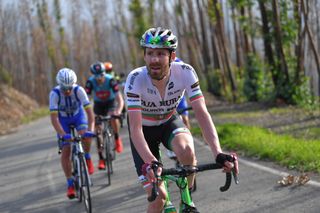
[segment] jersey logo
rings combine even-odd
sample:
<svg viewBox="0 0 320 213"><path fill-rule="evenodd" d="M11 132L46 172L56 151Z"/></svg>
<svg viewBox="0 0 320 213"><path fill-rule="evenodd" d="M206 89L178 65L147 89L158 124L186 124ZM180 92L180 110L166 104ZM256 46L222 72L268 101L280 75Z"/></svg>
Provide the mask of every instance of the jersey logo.
<svg viewBox="0 0 320 213"><path fill-rule="evenodd" d="M154 95L156 95L157 94L155 90L148 88L147 89L147 93Z"/></svg>
<svg viewBox="0 0 320 213"><path fill-rule="evenodd" d="M136 76L140 75L138 74L140 73L137 72L133 73L129 81L129 84L128 89L131 90L132 90L133 86Z"/></svg>
<svg viewBox="0 0 320 213"><path fill-rule="evenodd" d="M170 82L168 88L168 90L172 89L174 87L174 83L172 82Z"/></svg>
<svg viewBox="0 0 320 213"><path fill-rule="evenodd" d="M180 66L184 69L192 70L193 69L189 66L185 64L184 64Z"/></svg>
<svg viewBox="0 0 320 213"><path fill-rule="evenodd" d="M139 95L132 93L128 92L126 93L127 97L134 98L139 98Z"/></svg>
<svg viewBox="0 0 320 213"><path fill-rule="evenodd" d="M197 82L192 85L191 84L191 89L193 89L198 86L200 86L198 85L200 84L198 80Z"/></svg>
<svg viewBox="0 0 320 213"><path fill-rule="evenodd" d="M96 91L96 95L99 99L103 100L107 100L108 99L110 95L110 91L98 91L97 93Z"/></svg>

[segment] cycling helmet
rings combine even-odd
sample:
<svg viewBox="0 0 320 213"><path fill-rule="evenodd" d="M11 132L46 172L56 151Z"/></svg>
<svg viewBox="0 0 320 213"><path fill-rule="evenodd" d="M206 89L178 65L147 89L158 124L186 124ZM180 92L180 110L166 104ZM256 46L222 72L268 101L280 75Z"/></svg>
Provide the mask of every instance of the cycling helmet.
<svg viewBox="0 0 320 213"><path fill-rule="evenodd" d="M56 81L58 85L62 88L72 88L73 85L76 84L77 80L77 77L74 71L68 68L63 68L59 70L56 77Z"/></svg>
<svg viewBox="0 0 320 213"><path fill-rule="evenodd" d="M104 64L106 72L111 72L113 67L112 63L110 62L105 62Z"/></svg>
<svg viewBox="0 0 320 213"><path fill-rule="evenodd" d="M95 63L90 66L90 70L92 74L97 75L101 74L105 72L105 68L104 64L100 62L97 62Z"/></svg>
<svg viewBox="0 0 320 213"><path fill-rule="evenodd" d="M175 51L177 47L178 43L178 41L176 37L172 32L170 29L166 29L159 27L157 28L151 28L146 31L143 35L140 41L140 46L146 48L163 48L171 50L171 51Z"/></svg>

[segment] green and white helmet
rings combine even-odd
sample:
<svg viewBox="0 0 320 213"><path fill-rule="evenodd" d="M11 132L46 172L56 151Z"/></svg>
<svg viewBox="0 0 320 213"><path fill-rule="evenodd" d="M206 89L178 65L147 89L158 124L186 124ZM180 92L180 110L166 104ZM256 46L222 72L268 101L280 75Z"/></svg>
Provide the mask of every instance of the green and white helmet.
<svg viewBox="0 0 320 213"><path fill-rule="evenodd" d="M160 27L156 28L151 28L146 31L143 35L140 41L140 46L146 48L163 48L175 51L178 45L178 41L176 36L174 35L170 29L164 29Z"/></svg>

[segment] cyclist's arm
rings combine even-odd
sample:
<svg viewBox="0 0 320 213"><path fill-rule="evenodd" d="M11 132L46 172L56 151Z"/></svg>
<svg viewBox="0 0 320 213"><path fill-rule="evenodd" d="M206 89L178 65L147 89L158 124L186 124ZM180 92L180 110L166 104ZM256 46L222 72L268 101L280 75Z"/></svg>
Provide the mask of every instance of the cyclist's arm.
<svg viewBox="0 0 320 213"><path fill-rule="evenodd" d="M157 159L153 156L144 137L142 129L142 120L141 111L129 111L128 114L131 138L134 145L141 158L142 158L145 163L150 163L153 161L157 161Z"/></svg>
<svg viewBox="0 0 320 213"><path fill-rule="evenodd" d="M91 80L89 79L88 79L85 85L85 90L87 94L87 95L91 95L93 89L93 85Z"/></svg>
<svg viewBox="0 0 320 213"><path fill-rule="evenodd" d="M94 115L92 108L92 104L90 102L87 94L86 93L84 88L80 86L77 92L78 97L86 112L88 121L88 131L94 132L94 126L95 122Z"/></svg>
<svg viewBox="0 0 320 213"><path fill-rule="evenodd" d="M192 108L195 113L195 116L198 122L199 122L200 128L202 131L204 138L206 142L210 147L214 155L215 159L217 155L222 152L222 150L219 141L218 135L215 126L207 109L204 98L200 98L192 102L191 103Z"/></svg>
<svg viewBox="0 0 320 213"><path fill-rule="evenodd" d="M62 136L66 134L61 125L58 117L58 112L51 112L50 115L51 122L55 130L58 134L60 136Z"/></svg>
<svg viewBox="0 0 320 213"><path fill-rule="evenodd" d="M118 91L116 95L116 99L115 97L117 103L116 114L116 115L120 115L124 106L124 102L123 97L120 91Z"/></svg>
<svg viewBox="0 0 320 213"><path fill-rule="evenodd" d="M90 104L86 106L85 108L86 114L87 112L88 122L88 131L94 132L95 119L91 104Z"/></svg>

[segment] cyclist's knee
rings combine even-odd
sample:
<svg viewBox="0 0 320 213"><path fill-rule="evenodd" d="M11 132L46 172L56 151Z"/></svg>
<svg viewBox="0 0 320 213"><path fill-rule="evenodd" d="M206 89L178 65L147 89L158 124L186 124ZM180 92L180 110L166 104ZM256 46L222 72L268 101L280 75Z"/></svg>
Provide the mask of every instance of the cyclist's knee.
<svg viewBox="0 0 320 213"><path fill-rule="evenodd" d="M196 158L194 149L192 145L188 144L188 145L181 147L181 146L177 148L176 153L177 157L181 163L186 164L195 164L196 162Z"/></svg>

